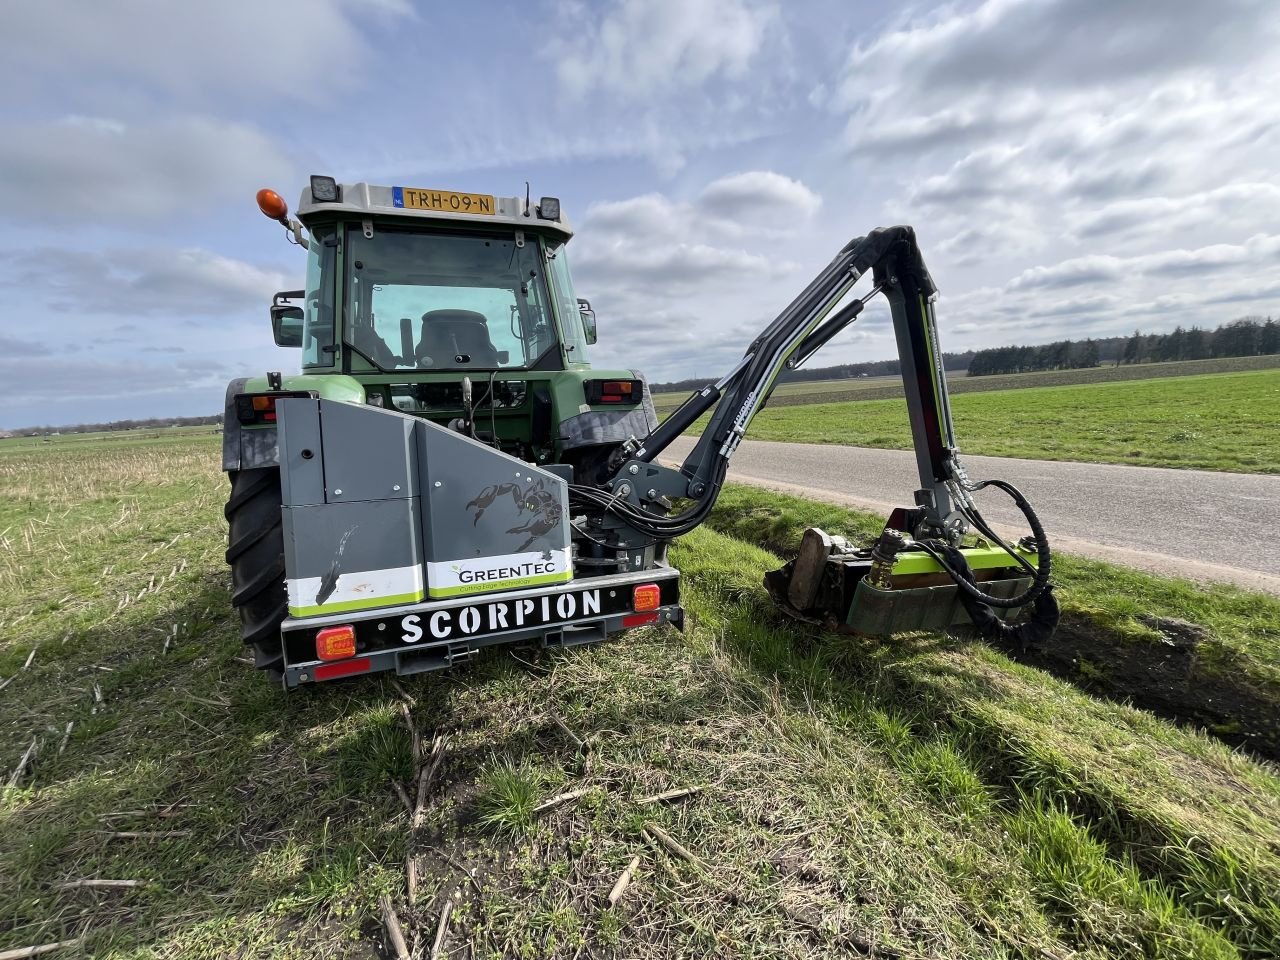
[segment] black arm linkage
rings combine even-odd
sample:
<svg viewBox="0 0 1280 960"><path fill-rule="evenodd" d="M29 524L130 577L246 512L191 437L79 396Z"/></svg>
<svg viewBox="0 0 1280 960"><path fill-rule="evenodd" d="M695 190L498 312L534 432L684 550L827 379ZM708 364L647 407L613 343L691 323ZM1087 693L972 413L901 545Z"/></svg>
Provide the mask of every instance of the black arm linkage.
<svg viewBox="0 0 1280 960"><path fill-rule="evenodd" d="M678 472L687 480L687 488L679 493L698 503L687 515L694 526L715 501L730 460L752 419L767 402L783 369L799 365L858 316L867 298L855 300L828 318L830 313L863 274L874 270L875 290L886 292L893 318L922 487L916 500L939 523L951 509L944 485L954 447L949 406L931 305L936 289L921 256L911 226L878 229L849 243L749 346L741 362L721 380L696 392L636 448L607 485L615 490L625 479L629 465L650 463L712 406L716 409Z"/></svg>

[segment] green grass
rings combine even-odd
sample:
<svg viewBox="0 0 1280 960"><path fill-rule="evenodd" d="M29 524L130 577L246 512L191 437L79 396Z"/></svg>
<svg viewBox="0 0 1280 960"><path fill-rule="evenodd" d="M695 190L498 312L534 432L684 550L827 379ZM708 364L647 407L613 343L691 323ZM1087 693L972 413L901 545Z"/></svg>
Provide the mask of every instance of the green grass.
<svg viewBox="0 0 1280 960"><path fill-rule="evenodd" d="M954 396L952 402L955 433L966 453L1048 460L1073 460L1262 473L1280 473L1280 369L1063 387L1043 387ZM767 408L751 423L749 439L842 444L908 450L910 443L905 401L889 399Z"/></svg>
<svg viewBox="0 0 1280 960"><path fill-rule="evenodd" d="M984 376L969 378L962 373L949 375L949 388L953 394L1039 387L1103 383L1280 368L1280 356L1268 356L1154 363L1118 366L1109 365L1083 369ZM771 406L777 407L829 402L894 398L904 396L900 377L884 377L780 383L770 401ZM688 397L689 391L654 393L655 404L660 414L667 414Z"/></svg>
<svg viewBox="0 0 1280 960"><path fill-rule="evenodd" d="M216 437L123 450L55 445L0 455L0 683L0 771L7 777L34 736L40 750L0 807L0 949L81 937L79 952L96 958L383 956L378 897L392 896L412 944L429 951L441 910L450 909L449 956L514 957L827 956L980 957L1273 957L1280 951L1280 776L1211 737L1018 663L986 646L927 634L878 643L815 633L782 620L764 598L759 577L780 562L775 553L706 527L682 539L672 554L684 572L689 631L647 630L592 650L494 652L451 674L402 678L422 738L447 737L444 756L416 831L393 786L414 794L412 745L393 684L377 675L285 696L255 675L238 644L227 596ZM1195 595L1150 577L1111 586L1099 567L1062 575L1071 610L1114 644L1153 642L1136 614L1195 617L1251 672L1274 662L1276 614L1245 595ZM845 533L874 528L874 520L832 508L731 490L713 522L728 531L738 512L754 517L747 539L784 548L796 526L820 519ZM690 864L644 838L644 825L659 825L698 858ZM632 887L615 908L604 898L633 855L641 858ZM86 878L143 880L130 889L59 889L59 883ZM636 802L663 789L699 785L703 791L663 806ZM535 815L548 796L583 787L586 795ZM418 896L406 898L405 858L417 864ZM556 721L587 742L581 750Z"/></svg>

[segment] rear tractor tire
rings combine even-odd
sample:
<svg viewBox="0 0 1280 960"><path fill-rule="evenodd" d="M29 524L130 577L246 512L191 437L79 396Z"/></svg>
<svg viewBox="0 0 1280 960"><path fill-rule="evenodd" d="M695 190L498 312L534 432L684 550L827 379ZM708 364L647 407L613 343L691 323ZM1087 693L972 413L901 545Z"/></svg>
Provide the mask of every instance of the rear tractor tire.
<svg viewBox="0 0 1280 960"><path fill-rule="evenodd" d="M280 626L287 614L287 600L281 506L282 498L278 467L229 472L231 491L224 513L229 525L229 544L225 557L232 570L232 603L240 615L242 641L252 649L255 667L265 672L272 681L282 678L283 656Z"/></svg>

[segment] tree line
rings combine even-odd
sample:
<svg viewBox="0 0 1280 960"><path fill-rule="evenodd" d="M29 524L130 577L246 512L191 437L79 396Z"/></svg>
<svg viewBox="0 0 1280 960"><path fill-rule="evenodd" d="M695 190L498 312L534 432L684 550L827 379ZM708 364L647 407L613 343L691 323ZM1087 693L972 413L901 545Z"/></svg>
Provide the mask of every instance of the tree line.
<svg viewBox="0 0 1280 960"><path fill-rule="evenodd" d="M1193 325L1190 329L1179 326L1169 333L1144 334L1137 329L1132 336L1073 341L1064 340L1038 346L1010 346L984 349L975 352L968 366L968 376L975 376L1095 367L1102 363L1129 364L1268 355L1280 353L1280 323L1270 317L1248 316L1226 323L1211 331Z"/></svg>
<svg viewBox="0 0 1280 960"><path fill-rule="evenodd" d="M147 418L143 419L130 419L99 423L78 424L65 426L37 426L20 428L8 432L13 436L45 436L57 434L74 434L125 431L139 429L151 429L187 426L221 425L223 421L223 414L204 416Z"/></svg>

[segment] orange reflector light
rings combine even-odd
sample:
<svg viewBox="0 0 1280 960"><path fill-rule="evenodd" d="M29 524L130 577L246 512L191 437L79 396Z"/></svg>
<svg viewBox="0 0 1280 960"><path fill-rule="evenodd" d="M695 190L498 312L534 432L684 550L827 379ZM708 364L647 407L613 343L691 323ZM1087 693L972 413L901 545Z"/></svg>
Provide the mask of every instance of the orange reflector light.
<svg viewBox="0 0 1280 960"><path fill-rule="evenodd" d="M252 408L256 411L268 411L274 409L275 398L271 396L257 395L252 397Z"/></svg>
<svg viewBox="0 0 1280 960"><path fill-rule="evenodd" d="M314 669L314 680L321 681L371 671L371 660L367 657L352 660L320 666Z"/></svg>
<svg viewBox="0 0 1280 960"><path fill-rule="evenodd" d="M319 659L327 661L341 660L354 656L356 649L355 629L350 624L322 629L316 634L316 654Z"/></svg>
<svg viewBox="0 0 1280 960"><path fill-rule="evenodd" d="M660 590L658 584L647 584L636 586L633 591L633 609L638 612L654 610L660 606Z"/></svg>
<svg viewBox="0 0 1280 960"><path fill-rule="evenodd" d="M659 620L659 614L654 612L631 615L623 618L622 623L623 627L628 629L655 623Z"/></svg>
<svg viewBox="0 0 1280 960"><path fill-rule="evenodd" d="M258 191L256 195L257 204L264 215L274 220L283 221L287 218L288 208L286 202L278 193L270 189L265 188Z"/></svg>

